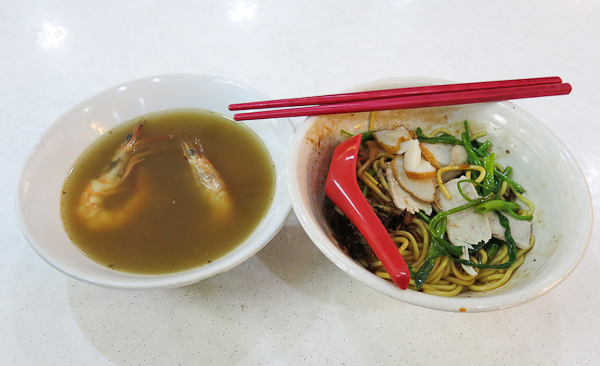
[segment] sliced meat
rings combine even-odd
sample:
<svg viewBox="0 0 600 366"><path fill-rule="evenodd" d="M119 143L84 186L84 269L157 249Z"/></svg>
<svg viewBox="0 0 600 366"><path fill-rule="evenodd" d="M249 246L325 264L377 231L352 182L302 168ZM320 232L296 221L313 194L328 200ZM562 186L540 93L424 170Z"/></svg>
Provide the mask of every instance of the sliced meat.
<svg viewBox="0 0 600 366"><path fill-rule="evenodd" d="M521 220L514 218L508 214L505 214L509 222L510 226L511 234L518 248L523 249L529 248L531 235L531 222L526 220ZM490 224L492 235L495 238L506 241L505 234L505 229L500 224L498 217L495 213L487 213Z"/></svg>
<svg viewBox="0 0 600 366"><path fill-rule="evenodd" d="M451 158L451 162L447 165L459 165L466 164L468 159L468 156L465 147L461 145L454 145L452 149Z"/></svg>
<svg viewBox="0 0 600 366"><path fill-rule="evenodd" d="M432 212L432 208L431 204L414 198L412 195L401 187L395 177L392 169L389 163L386 163L386 175L389 188L395 205L400 209L404 209L413 214L419 211L422 211L429 216Z"/></svg>
<svg viewBox="0 0 600 366"><path fill-rule="evenodd" d="M435 197L435 184L433 178L421 179L409 179L404 169L404 155L396 155L392 161L391 166L394 176L402 188L412 194L417 199L427 202L433 202Z"/></svg>
<svg viewBox="0 0 600 366"><path fill-rule="evenodd" d="M421 143L420 145L423 156L437 169L440 169L441 167L448 166L452 160L452 152L454 145L449 144L437 143Z"/></svg>
<svg viewBox="0 0 600 366"><path fill-rule="evenodd" d="M400 126L392 130L382 130L374 132L373 135L375 139L385 152L393 154L400 153L400 151L402 142L412 139L413 135L410 131L408 131L404 126Z"/></svg>
<svg viewBox="0 0 600 366"><path fill-rule="evenodd" d="M466 273L472 276L474 276L478 275L478 274L475 269L471 266L466 265L461 263L461 267L465 270ZM462 254L460 258L466 260L470 260L469 252L468 252L470 248L465 247L464 245L462 248Z"/></svg>
<svg viewBox="0 0 600 366"><path fill-rule="evenodd" d="M467 163L468 158L465 147L461 145L454 145L451 152L451 158L450 162L447 166L455 166L465 164ZM448 171L443 173L441 178L444 182L457 177L463 174L463 171L459 170L455 171Z"/></svg>
<svg viewBox="0 0 600 366"><path fill-rule="evenodd" d="M447 216L447 227L446 231L450 242L454 245L463 247L463 255L460 257L468 260L468 251L473 245L489 241L492 237L490 225L487 215L476 214L474 206L470 208ZM438 208L443 211L447 211L467 203L458 190L457 185L460 180L466 179L466 177L462 176L446 183L446 187L452 196L451 200L447 199L438 187L436 191L436 198L435 202ZM473 184L466 182L461 184L462 190L469 199L474 199L479 197ZM463 265L464 270L471 275L476 272L472 267Z"/></svg>
<svg viewBox="0 0 600 366"><path fill-rule="evenodd" d="M491 231L489 221L486 215L482 215L475 213L475 207L447 216L447 230L448 236L453 245L468 246L482 242L488 242L491 238ZM462 176L446 183L446 187L452 196L451 200L447 199L438 187L437 189L435 203L444 212L467 203L458 190L457 185L459 181L467 178ZM473 184L466 182L461 184L462 191L470 198L475 199L479 197Z"/></svg>
<svg viewBox="0 0 600 366"><path fill-rule="evenodd" d="M436 168L429 162L422 157L422 152L418 140L410 140L404 143L410 145L404 154L404 170L408 178L413 179L426 179L435 177L436 172Z"/></svg>

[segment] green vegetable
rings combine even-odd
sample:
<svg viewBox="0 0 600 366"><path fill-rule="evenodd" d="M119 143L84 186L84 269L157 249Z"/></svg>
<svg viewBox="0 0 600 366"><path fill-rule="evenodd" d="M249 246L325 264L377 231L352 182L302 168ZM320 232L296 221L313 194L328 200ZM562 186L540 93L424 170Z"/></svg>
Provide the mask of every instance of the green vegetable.
<svg viewBox="0 0 600 366"><path fill-rule="evenodd" d="M470 136L468 126L468 122L466 121L464 122L465 130L461 135L462 142L464 147L465 147L467 154L467 160L469 164L473 165L477 165L481 166L482 164L480 159L475 153L471 144Z"/></svg>
<svg viewBox="0 0 600 366"><path fill-rule="evenodd" d="M416 274L411 273L411 277L413 277L417 289L421 288L427 279L427 278L433 269L435 265L435 260L439 257L447 254L448 253L435 243L433 240L430 246L425 260L423 264L419 269Z"/></svg>
<svg viewBox="0 0 600 366"><path fill-rule="evenodd" d="M508 167L507 166L504 173L496 169L494 171L494 175L501 178L501 179L505 180L512 186L520 193L522 194L524 191L523 187L510 178L506 172L507 169L508 171ZM511 170L512 172L512 167Z"/></svg>
<svg viewBox="0 0 600 366"><path fill-rule="evenodd" d="M430 143L440 143L456 145L461 145L462 141L451 135L446 133L433 137L428 137L424 135L420 127L415 130L415 132L419 142Z"/></svg>
<svg viewBox="0 0 600 366"><path fill-rule="evenodd" d="M416 214L419 218L427 224L429 224L431 220L426 214L421 211L417 211Z"/></svg>
<svg viewBox="0 0 600 366"><path fill-rule="evenodd" d="M366 198L369 190L369 188L365 183L362 190L362 192L364 197Z"/></svg>
<svg viewBox="0 0 600 366"><path fill-rule="evenodd" d="M522 220L532 220L534 216L526 216L518 215L517 212L520 208L519 204L515 202L500 200L493 200L482 203L475 207L475 212L479 214L484 214L488 212L495 211L503 211L507 212L512 216L517 219Z"/></svg>
<svg viewBox="0 0 600 366"><path fill-rule="evenodd" d="M343 134L349 137L351 137L355 136L351 133L342 129L341 132Z"/></svg>
<svg viewBox="0 0 600 366"><path fill-rule="evenodd" d="M486 140L485 142L481 143L475 140L476 141L471 141L473 148L473 152L480 157L484 157L489 155L488 151L487 150L491 144L490 143L490 142Z"/></svg>
<svg viewBox="0 0 600 366"><path fill-rule="evenodd" d="M470 255L475 253L479 251L481 249L485 247L490 242L483 242L483 241L478 244L474 245L473 246L472 248L468 250L468 252Z"/></svg>
<svg viewBox="0 0 600 366"><path fill-rule="evenodd" d="M496 183L495 192L499 192L501 188L504 181L505 181L504 177L497 174L495 173L500 171L496 170L495 169L494 174L496 179L495 180ZM513 168L509 166L505 168L503 173L504 173L505 176L510 176L512 172Z"/></svg>
<svg viewBox="0 0 600 366"><path fill-rule="evenodd" d="M503 244L504 243L499 240L494 238L492 238L486 245L484 248L488 257L488 262L491 262L496 255L498 251Z"/></svg>
<svg viewBox="0 0 600 366"><path fill-rule="evenodd" d="M494 173L494 159L495 155L491 154L483 158L483 166L486 172L486 174L481 184L481 191L482 195L487 195L492 192L497 193L495 182Z"/></svg>
<svg viewBox="0 0 600 366"><path fill-rule="evenodd" d="M373 140L374 139L373 132L376 132L374 131L364 131L366 132L362 132L361 143L362 144L369 140ZM355 134L353 134L347 131L343 130L341 130L341 133L349 137L349 138L355 136Z"/></svg>
<svg viewBox="0 0 600 366"><path fill-rule="evenodd" d="M438 219L438 217L444 213L441 213L435 216L430 223L431 242L436 244L443 248L447 251L452 255L459 256L462 254L462 249L459 247L453 245L447 241L443 237L446 230L446 216L443 216Z"/></svg>

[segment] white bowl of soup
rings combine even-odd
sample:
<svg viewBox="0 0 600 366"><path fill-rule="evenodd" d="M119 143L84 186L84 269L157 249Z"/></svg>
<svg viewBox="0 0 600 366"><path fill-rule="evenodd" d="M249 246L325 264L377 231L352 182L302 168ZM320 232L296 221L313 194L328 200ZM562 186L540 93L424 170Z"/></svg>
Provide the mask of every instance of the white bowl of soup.
<svg viewBox="0 0 600 366"><path fill-rule="evenodd" d="M294 211L306 232L323 254L342 270L362 283L382 293L407 303L438 310L458 312L480 312L509 308L535 299L555 287L573 271L583 256L590 239L592 224L592 210L590 194L583 174L572 156L556 136L531 115L509 102L346 114L310 117L299 128L292 144L288 166L288 183ZM465 120L471 135L478 134L480 142L490 141L491 145L486 151L494 153L495 161L505 169L510 166L512 170L510 177L524 189L522 196L531 206L505 191L503 197L513 196L524 212L531 211L526 245L527 250L518 248L509 268L486 274L480 269L470 276L459 264L443 263L445 256L441 254L430 273L434 278L417 287L413 284L404 291L391 282L380 262L371 255L352 230L347 231L347 222L325 195L324 186L335 147L350 136L370 130L394 130L401 127L413 132L420 127L423 134L434 136L450 135L461 138ZM426 220L435 216L439 209L434 206L428 217L406 214L411 207L414 213L424 209L395 204L392 187L382 194L390 194L391 205L411 219L405 222L391 221L395 227L386 226L408 264L413 266L416 274L423 266L431 247L431 236ZM350 92L449 83L443 80L416 78L398 78L381 80L363 84L346 91ZM399 151L380 161L371 172L377 181L390 176L386 174ZM482 246L479 253L469 254L467 260L494 265L491 257L487 263L487 248ZM383 201L367 188L365 193L383 213ZM490 249L489 254L509 262L508 248L503 254ZM374 143L379 148L392 146L380 135L382 143ZM367 163L369 156L359 157L360 164ZM554 101L540 99L540 103L560 102L559 97ZM339 226L346 227L346 231L340 232ZM420 161L427 161L423 152Z"/></svg>
<svg viewBox="0 0 600 366"><path fill-rule="evenodd" d="M106 287L132 290L169 288L188 285L224 272L251 257L275 236L291 212L285 170L288 149L294 134L294 125L287 119L263 120L246 124L233 121L228 104L268 99L263 94L237 82L214 76L191 74L174 74L146 78L117 85L84 101L57 119L36 143L21 173L17 200L18 214L22 230L34 250L53 267L79 280Z"/></svg>

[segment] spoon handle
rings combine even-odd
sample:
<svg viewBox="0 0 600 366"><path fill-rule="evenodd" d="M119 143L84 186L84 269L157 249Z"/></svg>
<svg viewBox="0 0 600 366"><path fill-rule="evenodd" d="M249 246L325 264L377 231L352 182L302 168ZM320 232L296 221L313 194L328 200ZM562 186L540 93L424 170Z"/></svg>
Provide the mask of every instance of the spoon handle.
<svg viewBox="0 0 600 366"><path fill-rule="evenodd" d="M356 160L362 135L359 134L336 146L325 187L325 192L335 205L344 213L363 235L387 271L394 283L402 289L407 289L410 279L410 273L407 265L387 231L361 192L356 179Z"/></svg>

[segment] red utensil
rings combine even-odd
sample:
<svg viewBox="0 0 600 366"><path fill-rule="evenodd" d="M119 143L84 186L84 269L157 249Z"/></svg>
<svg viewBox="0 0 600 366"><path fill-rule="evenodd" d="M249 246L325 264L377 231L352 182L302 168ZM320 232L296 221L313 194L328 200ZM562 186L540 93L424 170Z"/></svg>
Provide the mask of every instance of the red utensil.
<svg viewBox="0 0 600 366"><path fill-rule="evenodd" d="M491 89L482 89L463 91L452 91L435 94L429 94L411 95L381 99L356 101L333 104L327 104L305 107L279 109L235 114L234 119L238 121L271 118L307 116L374 111L431 107L502 101L506 100L549 96L569 94L572 88L570 84L564 83L548 83L550 84L516 86Z"/></svg>
<svg viewBox="0 0 600 366"><path fill-rule="evenodd" d="M335 150L325 185L325 193L332 201L353 223L365 238L387 271L394 283L402 289L407 289L410 279L410 273L407 265L387 231L363 195L357 183L356 170L356 162L362 135L358 134L338 145Z"/></svg>
<svg viewBox="0 0 600 366"><path fill-rule="evenodd" d="M560 77L544 77L538 78L521 79L453 84L398 88L392 89L350 93L326 95L263 101L233 104L229 105L229 110L242 110L272 108L301 106L335 104L400 97L413 96L431 94L439 94L451 92L459 92L525 86L548 84L559 84L563 82Z"/></svg>

